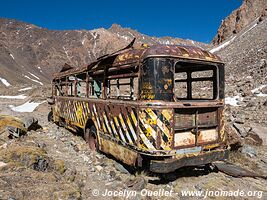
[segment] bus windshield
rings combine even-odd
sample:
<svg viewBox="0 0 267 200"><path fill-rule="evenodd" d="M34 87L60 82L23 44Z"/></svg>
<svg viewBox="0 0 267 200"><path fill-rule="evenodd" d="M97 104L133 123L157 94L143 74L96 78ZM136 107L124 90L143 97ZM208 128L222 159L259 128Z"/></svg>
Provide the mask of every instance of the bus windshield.
<svg viewBox="0 0 267 200"><path fill-rule="evenodd" d="M219 68L216 64L211 63L207 63L184 61L179 60L172 58L148 58L143 66L141 75L140 80L140 98L143 100L161 100L165 101L202 100L214 100L219 98L223 98L224 94L224 80L223 82L224 74L223 67Z"/></svg>

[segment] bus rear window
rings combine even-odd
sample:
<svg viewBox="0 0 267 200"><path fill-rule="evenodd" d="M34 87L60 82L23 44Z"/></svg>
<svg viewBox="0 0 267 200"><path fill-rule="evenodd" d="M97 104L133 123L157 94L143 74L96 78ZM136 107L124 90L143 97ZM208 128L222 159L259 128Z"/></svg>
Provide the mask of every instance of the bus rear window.
<svg viewBox="0 0 267 200"><path fill-rule="evenodd" d="M212 100L217 98L218 89L217 82L217 67L212 65L197 64L191 63L179 62L175 64L174 93L176 100L196 100L200 99L207 100Z"/></svg>

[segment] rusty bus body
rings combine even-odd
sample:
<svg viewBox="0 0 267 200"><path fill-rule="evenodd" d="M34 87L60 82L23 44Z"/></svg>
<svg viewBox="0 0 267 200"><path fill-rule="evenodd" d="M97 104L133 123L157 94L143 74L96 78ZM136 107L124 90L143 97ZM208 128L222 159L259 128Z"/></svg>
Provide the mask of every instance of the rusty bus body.
<svg viewBox="0 0 267 200"><path fill-rule="evenodd" d="M155 45L150 47L137 49L131 48L126 48L113 54L104 56L84 68L72 69L67 67L59 73L55 74L52 83L52 91L53 100L52 104L53 121L63 123L70 127L83 129L90 147L112 155L126 164L133 166L145 167L154 172L161 173L171 172L181 167L207 164L217 160L222 160L228 158L228 151L225 144L226 135L224 131L224 65L219 57L197 47L169 45Z"/></svg>

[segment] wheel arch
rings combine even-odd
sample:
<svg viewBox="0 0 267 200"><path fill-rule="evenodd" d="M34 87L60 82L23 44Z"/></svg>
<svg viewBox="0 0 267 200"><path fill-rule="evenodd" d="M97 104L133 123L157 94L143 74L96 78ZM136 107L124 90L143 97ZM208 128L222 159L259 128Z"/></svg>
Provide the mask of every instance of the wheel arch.
<svg viewBox="0 0 267 200"><path fill-rule="evenodd" d="M99 133L98 127L96 126L96 122L93 122L95 121L91 118L88 118L85 124L84 129L84 133L85 133L87 128L89 128L89 129L93 126L94 126L96 130L96 134L95 136L97 139L99 146L100 150L101 148L101 143Z"/></svg>

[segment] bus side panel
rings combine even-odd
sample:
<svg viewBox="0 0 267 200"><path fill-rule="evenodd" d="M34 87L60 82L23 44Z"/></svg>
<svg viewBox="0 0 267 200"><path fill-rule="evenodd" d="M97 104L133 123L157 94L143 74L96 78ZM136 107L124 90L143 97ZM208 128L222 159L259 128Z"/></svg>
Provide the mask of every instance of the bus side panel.
<svg viewBox="0 0 267 200"><path fill-rule="evenodd" d="M140 142L139 146L141 149L148 150L171 150L173 146L173 110L171 109L160 109L146 108L142 108L139 112L139 129L140 133L139 136Z"/></svg>
<svg viewBox="0 0 267 200"><path fill-rule="evenodd" d="M132 145L137 145L137 117L136 112L137 114L136 108L130 106L120 105L110 105L106 104L106 105L97 104L100 116L100 120L102 121L103 133L108 135L124 143Z"/></svg>
<svg viewBox="0 0 267 200"><path fill-rule="evenodd" d="M86 101L80 101L72 99L55 98L55 104L53 107L53 112L54 120L58 122L59 120L60 122L60 118L64 119L66 123L77 126L81 128L84 128L88 119L92 119L96 125L96 128L99 129L99 126L97 126L99 120L97 114L95 105L90 103Z"/></svg>

